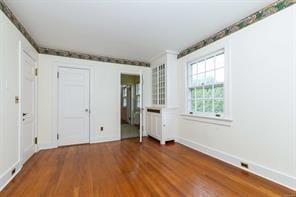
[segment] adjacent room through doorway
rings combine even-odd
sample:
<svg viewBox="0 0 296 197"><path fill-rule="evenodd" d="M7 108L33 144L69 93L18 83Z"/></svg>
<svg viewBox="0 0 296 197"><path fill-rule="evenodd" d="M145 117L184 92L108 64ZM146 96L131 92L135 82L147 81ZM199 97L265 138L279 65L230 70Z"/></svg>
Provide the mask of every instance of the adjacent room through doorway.
<svg viewBox="0 0 296 197"><path fill-rule="evenodd" d="M140 133L140 103L141 96L140 77L139 75L135 75L121 74L121 139L126 139L130 138L139 137Z"/></svg>

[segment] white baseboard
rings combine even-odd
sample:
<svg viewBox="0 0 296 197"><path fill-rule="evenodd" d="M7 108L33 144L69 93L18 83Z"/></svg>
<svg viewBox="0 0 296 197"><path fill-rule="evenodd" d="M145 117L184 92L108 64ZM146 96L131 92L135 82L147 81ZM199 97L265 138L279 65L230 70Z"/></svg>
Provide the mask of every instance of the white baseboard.
<svg viewBox="0 0 296 197"><path fill-rule="evenodd" d="M57 148L57 145L54 143L42 143L38 144L38 150L45 150L50 149Z"/></svg>
<svg viewBox="0 0 296 197"><path fill-rule="evenodd" d="M186 146L193 149L203 153L220 160L237 167L241 169L245 170L274 182L289 188L293 190L296 190L296 177L291 176L283 173L276 170L271 169L255 163L247 161L238 157L231 155L204 145L198 143L184 138L178 137L177 142ZM241 162L244 162L248 164L249 169L242 168L241 166Z"/></svg>
<svg viewBox="0 0 296 197"><path fill-rule="evenodd" d="M90 140L90 144L98 143L107 142L116 141L120 140L120 137L100 137L102 138L98 138ZM44 150L56 148L59 146L55 143L42 143L38 144L38 150Z"/></svg>
<svg viewBox="0 0 296 197"><path fill-rule="evenodd" d="M91 144L98 143L107 142L116 141L120 140L120 137L100 137L102 138L97 138L90 141Z"/></svg>
<svg viewBox="0 0 296 197"><path fill-rule="evenodd" d="M20 162L18 162L13 165L5 172L0 176L0 191L2 191L9 182L18 174L22 167ZM12 176L12 170L15 169L15 172Z"/></svg>

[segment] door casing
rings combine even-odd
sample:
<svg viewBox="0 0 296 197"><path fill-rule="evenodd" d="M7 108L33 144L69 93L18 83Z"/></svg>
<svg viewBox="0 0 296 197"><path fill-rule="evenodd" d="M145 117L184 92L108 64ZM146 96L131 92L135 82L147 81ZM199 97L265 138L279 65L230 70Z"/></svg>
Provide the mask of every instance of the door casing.
<svg viewBox="0 0 296 197"><path fill-rule="evenodd" d="M118 108L119 119L118 121L120 126L121 124L121 76L124 75L132 75L139 76L140 78L141 92L141 96L140 119L140 137L139 141L142 142L142 138L144 134L144 114L143 105L144 107L143 100L143 89L144 91L143 84L143 73L138 71L133 72L131 71L119 71L119 75L118 92L119 97L118 99L119 103ZM121 139L121 128L119 125L118 136L119 136L118 139Z"/></svg>
<svg viewBox="0 0 296 197"><path fill-rule="evenodd" d="M53 91L52 104L53 108L52 117L53 122L52 125L52 139L53 139L52 143L48 144L45 148L55 148L59 146L58 139L57 139L59 124L58 118L59 112L59 107L58 103L59 97L58 79L57 75L59 68L70 68L83 69L87 69L90 71L89 102L90 117L89 118L90 122L89 127L89 133L90 143L94 143L96 142L94 130L94 115L93 94L94 74L94 70L93 66L91 66L84 64L71 63L60 61L58 61L53 64L52 71L52 83Z"/></svg>

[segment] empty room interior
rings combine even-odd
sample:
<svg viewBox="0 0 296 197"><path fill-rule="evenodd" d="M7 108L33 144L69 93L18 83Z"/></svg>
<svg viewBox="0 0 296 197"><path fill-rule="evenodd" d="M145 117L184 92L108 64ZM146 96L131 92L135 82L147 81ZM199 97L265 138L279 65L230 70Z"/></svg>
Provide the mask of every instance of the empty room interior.
<svg viewBox="0 0 296 197"><path fill-rule="evenodd" d="M154 196L248 196L252 197L271 196L296 197L296 0L138 0L0 0L0 197L31 197Z"/></svg>

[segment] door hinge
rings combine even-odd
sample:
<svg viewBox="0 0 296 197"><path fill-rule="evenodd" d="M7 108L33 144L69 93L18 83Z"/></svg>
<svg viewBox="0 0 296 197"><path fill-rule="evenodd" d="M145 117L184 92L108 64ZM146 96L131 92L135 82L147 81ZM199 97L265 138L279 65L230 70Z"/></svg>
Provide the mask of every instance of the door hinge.
<svg viewBox="0 0 296 197"><path fill-rule="evenodd" d="M57 140L59 140L59 134L57 134Z"/></svg>
<svg viewBox="0 0 296 197"><path fill-rule="evenodd" d="M19 97L17 96L15 96L15 104L18 104L19 102Z"/></svg>
<svg viewBox="0 0 296 197"><path fill-rule="evenodd" d="M36 75L34 76L38 76L38 68L35 68L34 74Z"/></svg>
<svg viewBox="0 0 296 197"><path fill-rule="evenodd" d="M59 78L59 72L57 72L57 78Z"/></svg>
<svg viewBox="0 0 296 197"><path fill-rule="evenodd" d="M36 136L34 140L35 144L39 143L38 142L38 138Z"/></svg>

